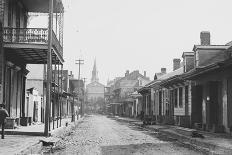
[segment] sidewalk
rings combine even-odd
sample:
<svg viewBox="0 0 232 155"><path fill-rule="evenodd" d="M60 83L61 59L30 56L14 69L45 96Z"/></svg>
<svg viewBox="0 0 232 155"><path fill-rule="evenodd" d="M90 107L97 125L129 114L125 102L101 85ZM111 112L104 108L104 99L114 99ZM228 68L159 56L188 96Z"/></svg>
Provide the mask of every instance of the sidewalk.
<svg viewBox="0 0 232 155"><path fill-rule="evenodd" d="M165 134L172 138L177 140L181 143L186 145L190 145L195 148L201 150L212 153L221 154L232 154L232 137L228 134L211 133L209 132L200 131L193 129L185 128L177 126L165 125L147 125L143 127L147 129L153 130L162 134ZM135 125L141 126L144 123L140 120L136 119L119 117L115 117L116 119L129 122ZM193 138L191 134L194 131L196 131L204 136L204 138Z"/></svg>
<svg viewBox="0 0 232 155"><path fill-rule="evenodd" d="M22 135L39 136L44 136L44 123L40 123L38 124L34 124L26 126L20 126L14 129L5 129L5 135ZM65 124L66 122L71 123L71 118L65 118L61 120L61 126L65 126ZM55 130L57 127L57 121L54 121L54 130L53 127L53 122L50 123L50 131ZM60 126L60 120L58 120L58 129ZM1 129L0 131L1 133Z"/></svg>
<svg viewBox="0 0 232 155"><path fill-rule="evenodd" d="M23 152L28 152L25 154L31 154L35 151L36 153L35 149L40 150L42 146L40 140L46 137L41 137L43 136L44 128L44 124L35 124L37 125L33 125L25 127L21 127L17 129L7 129L7 132L6 130L7 135L5 135L5 139L0 139L0 155L22 154L22 151L24 155L25 153ZM69 119L62 119L61 127L57 128L56 127L57 124L55 124L55 129L50 131L50 134L53 135L60 132L64 129L65 129L65 125L67 121L69 126L74 124L78 122L76 118L75 122L71 122L71 118L67 118ZM53 129L52 122L51 124L51 129ZM77 119L80 120L84 117Z"/></svg>

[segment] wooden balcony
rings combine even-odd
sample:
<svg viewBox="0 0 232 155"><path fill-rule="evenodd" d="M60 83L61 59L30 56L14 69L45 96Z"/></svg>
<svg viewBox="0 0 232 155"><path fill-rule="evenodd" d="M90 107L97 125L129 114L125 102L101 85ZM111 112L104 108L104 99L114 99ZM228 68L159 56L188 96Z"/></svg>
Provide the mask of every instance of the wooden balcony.
<svg viewBox="0 0 232 155"><path fill-rule="evenodd" d="M48 29L40 28L4 28L3 38L4 46L5 48L18 50L16 49L22 49L17 51L21 52L20 56L21 55L26 55L31 54L33 54L28 56L33 59L30 60L34 62L37 58L42 58L39 60L45 62L48 48ZM57 55L59 59L63 59L63 49L61 45L62 44L57 38L54 32L53 31L52 46L53 50L56 55ZM22 50L23 51L25 52L22 54Z"/></svg>

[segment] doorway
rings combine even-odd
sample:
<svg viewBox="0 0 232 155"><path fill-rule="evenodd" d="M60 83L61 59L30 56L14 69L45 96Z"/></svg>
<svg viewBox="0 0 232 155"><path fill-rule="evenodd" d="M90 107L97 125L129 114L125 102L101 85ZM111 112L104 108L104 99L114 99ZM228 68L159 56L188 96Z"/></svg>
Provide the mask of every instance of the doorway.
<svg viewBox="0 0 232 155"><path fill-rule="evenodd" d="M202 97L203 89L202 85L195 85L197 86L192 86L192 113L191 118L192 116L191 123L193 127L195 123L202 124L202 101L203 101Z"/></svg>

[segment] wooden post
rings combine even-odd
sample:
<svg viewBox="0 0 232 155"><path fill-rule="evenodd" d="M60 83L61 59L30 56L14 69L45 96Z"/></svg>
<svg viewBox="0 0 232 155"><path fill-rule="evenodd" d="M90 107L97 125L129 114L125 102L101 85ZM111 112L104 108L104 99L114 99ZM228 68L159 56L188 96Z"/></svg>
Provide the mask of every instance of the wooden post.
<svg viewBox="0 0 232 155"><path fill-rule="evenodd" d="M57 80L58 86L58 91L57 95L58 93L57 100L57 128L60 126L58 124L59 120L58 122L59 118L59 111L60 97L60 64L58 63L57 77L58 81Z"/></svg>
<svg viewBox="0 0 232 155"><path fill-rule="evenodd" d="M51 98L52 102L52 119L53 131L55 128L55 121L54 123L55 119L54 121L55 115L55 85L56 87L55 82L55 74L54 70L55 66L54 68L55 65L52 65L52 86L53 84L52 88L53 92L51 96L52 96L52 100Z"/></svg>
<svg viewBox="0 0 232 155"><path fill-rule="evenodd" d="M50 123L50 112L51 94L51 75L52 65L51 67L52 61L52 54L51 56L52 48L52 35L53 17L53 0L49 0L49 16L48 33L48 44L47 61L47 81L46 98L46 104L45 119L45 123L44 134L45 136L49 136L48 129L48 127Z"/></svg>
<svg viewBox="0 0 232 155"><path fill-rule="evenodd" d="M63 64L61 64L61 95L63 92ZM62 103L62 99L61 97L61 101L60 104L61 102L60 107L60 126L61 128L62 114L63 104Z"/></svg>
<svg viewBox="0 0 232 155"><path fill-rule="evenodd" d="M72 109L71 114L72 112L72 117L71 121L74 122L75 122L75 118L74 109L74 92L73 94L73 99L72 106L71 111Z"/></svg>

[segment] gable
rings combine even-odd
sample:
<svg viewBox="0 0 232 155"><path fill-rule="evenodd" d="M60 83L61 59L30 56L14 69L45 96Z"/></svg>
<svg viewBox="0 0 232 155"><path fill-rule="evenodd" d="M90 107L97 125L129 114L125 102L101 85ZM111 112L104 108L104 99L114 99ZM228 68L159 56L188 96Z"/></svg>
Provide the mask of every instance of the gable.
<svg viewBox="0 0 232 155"><path fill-rule="evenodd" d="M95 81L96 82L93 82L87 85L86 87L104 87L104 85L100 83Z"/></svg>

